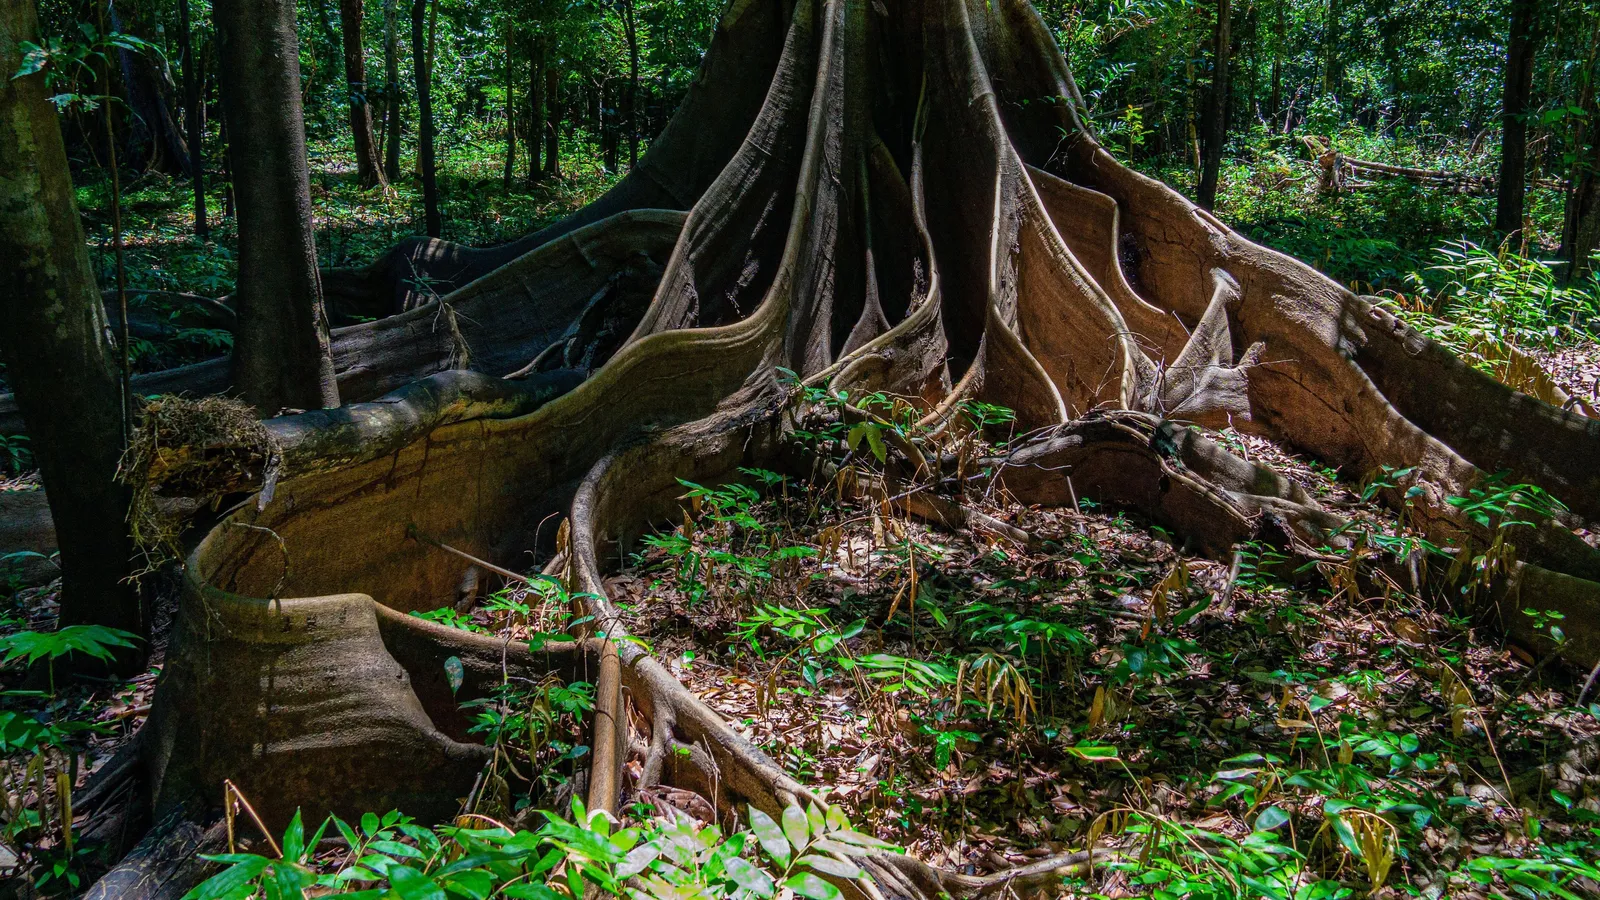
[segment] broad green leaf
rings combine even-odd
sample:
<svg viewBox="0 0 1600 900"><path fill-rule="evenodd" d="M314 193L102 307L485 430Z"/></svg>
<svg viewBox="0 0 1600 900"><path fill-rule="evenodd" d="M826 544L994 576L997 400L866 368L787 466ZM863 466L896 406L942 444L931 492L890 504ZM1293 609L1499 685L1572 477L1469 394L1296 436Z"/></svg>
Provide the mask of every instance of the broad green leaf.
<svg viewBox="0 0 1600 900"><path fill-rule="evenodd" d="M1289 815L1278 806L1274 805L1266 808L1257 816L1254 827L1255 831L1274 831L1289 822Z"/></svg>
<svg viewBox="0 0 1600 900"><path fill-rule="evenodd" d="M810 843L809 832L809 822L805 811L797 805L790 805L783 810L781 822L784 834L796 852L803 850Z"/></svg>
<svg viewBox="0 0 1600 900"><path fill-rule="evenodd" d="M272 862L265 857L253 856L239 861L221 873L203 882L187 893L182 900L218 900L253 880Z"/></svg>
<svg viewBox="0 0 1600 900"><path fill-rule="evenodd" d="M768 898L773 895L775 887L773 879L764 871L743 858L733 857L726 862L724 871L729 880L759 897Z"/></svg>
<svg viewBox="0 0 1600 900"><path fill-rule="evenodd" d="M752 805L749 810L751 830L768 856L782 867L787 868L792 857L789 842L785 836L784 832L772 818Z"/></svg>
<svg viewBox="0 0 1600 900"><path fill-rule="evenodd" d="M804 872L792 876L783 882L783 885L798 895L815 900L840 900L842 894L839 889L816 875L809 872Z"/></svg>
<svg viewBox="0 0 1600 900"><path fill-rule="evenodd" d="M402 900L445 900L445 891L430 878L417 870L404 865L396 865L390 868L388 875L391 889Z"/></svg>
<svg viewBox="0 0 1600 900"><path fill-rule="evenodd" d="M820 873L846 879L854 879L862 877L863 873L861 869L854 864L831 857L812 854L802 857L797 861L797 865L805 865Z"/></svg>

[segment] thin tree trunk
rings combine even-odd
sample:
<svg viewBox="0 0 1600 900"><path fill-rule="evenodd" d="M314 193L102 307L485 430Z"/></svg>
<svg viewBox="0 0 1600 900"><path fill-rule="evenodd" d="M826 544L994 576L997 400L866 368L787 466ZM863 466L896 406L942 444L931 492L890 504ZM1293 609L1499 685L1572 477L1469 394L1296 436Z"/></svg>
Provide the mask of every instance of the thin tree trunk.
<svg viewBox="0 0 1600 900"><path fill-rule="evenodd" d="M1211 83L1203 116L1202 167L1196 204L1207 210L1214 209L1220 173L1220 164L1227 133L1230 57L1231 53L1230 0L1217 0L1213 48L1213 67Z"/></svg>
<svg viewBox="0 0 1600 900"><path fill-rule="evenodd" d="M544 76L546 59L547 37L530 38L529 47L529 113L527 129L528 149L527 182L532 185L543 177L544 172L540 164L542 133L546 125Z"/></svg>
<svg viewBox="0 0 1600 900"><path fill-rule="evenodd" d="M560 145L561 109L559 94L559 74L548 58L548 43L545 48L546 64L544 71L545 85L543 96L547 112L545 134L545 152L544 173L546 178L556 179L561 177L560 162Z"/></svg>
<svg viewBox="0 0 1600 900"><path fill-rule="evenodd" d="M384 0L384 48L386 119L385 130L387 136L386 141L385 170L389 181L393 182L400 177L400 141L403 106L400 85L398 54L398 25L397 0Z"/></svg>
<svg viewBox="0 0 1600 900"><path fill-rule="evenodd" d="M1596 18L1585 65L1580 75L1580 90L1577 106L1584 114L1574 118L1571 151L1574 161L1570 173L1560 256L1568 262L1567 277L1570 283L1578 282L1592 270L1590 259L1600 242L1600 129L1593 124L1600 115L1600 106L1596 94L1596 62L1600 55L1600 18Z"/></svg>
<svg viewBox="0 0 1600 900"><path fill-rule="evenodd" d="M364 10L362 0L340 0L342 45L350 108L350 119L353 136L359 183L364 189L386 185L377 150L368 95L363 50L363 32Z"/></svg>
<svg viewBox="0 0 1600 900"><path fill-rule="evenodd" d="M1329 0L1324 24L1323 49L1322 93L1326 96L1335 96L1341 84L1342 76L1339 54L1339 41L1341 21L1343 16L1343 3L1339 0Z"/></svg>
<svg viewBox="0 0 1600 900"><path fill-rule="evenodd" d="M626 128L629 145L629 163L630 169L637 164L639 133L637 119L640 56L634 0L626 0L624 22L630 62L628 93L626 99Z"/></svg>
<svg viewBox="0 0 1600 900"><path fill-rule="evenodd" d="M417 92L420 124L419 131L418 165L423 187L425 211L425 225L427 236L441 237L442 229L435 164L434 125L431 97L431 59L425 38L425 18L430 0L412 0L412 46L414 77Z"/></svg>
<svg viewBox="0 0 1600 900"><path fill-rule="evenodd" d="M230 133L229 149L238 203L239 265L235 300L238 318L233 360L234 386L265 416L286 408L316 409L339 404L316 259L301 100L294 0L215 0L214 13L219 43L224 110Z"/></svg>
<svg viewBox="0 0 1600 900"><path fill-rule="evenodd" d="M1520 232L1523 222L1526 183L1527 111L1532 82L1535 50L1533 42L1538 0L1513 0L1504 83L1502 121L1502 149L1496 207L1495 228L1506 235Z"/></svg>
<svg viewBox="0 0 1600 900"><path fill-rule="evenodd" d="M182 61L182 72L187 122L189 160L193 192L193 210L195 234L203 240L208 236L208 229L203 167L204 163L203 146L204 113L199 94L196 60L191 38L191 20L188 0L178 0L178 36Z"/></svg>
<svg viewBox="0 0 1600 900"><path fill-rule="evenodd" d="M1271 111L1271 117L1274 121L1282 110L1282 66L1286 36L1286 11L1289 0L1277 0L1273 30L1273 41L1274 45L1270 79L1271 83L1269 107Z"/></svg>
<svg viewBox="0 0 1600 900"><path fill-rule="evenodd" d="M505 56L503 63L505 98L506 150L503 174L503 190L510 191L514 171L517 151L513 58L514 38L512 26L508 20L504 26L504 48Z"/></svg>
<svg viewBox="0 0 1600 900"><path fill-rule="evenodd" d="M130 491L114 479L122 448L123 413L108 320L92 274L56 110L48 99L43 74L11 78L21 65L20 42L41 42L33 3L0 3L0 99L0 171L12 174L0 180L0 257L7 260L8 290L0 293L0 351L7 363L7 375L29 428L32 445L46 487L63 570L59 625L101 624L148 636L148 622L136 591L127 581L134 551L126 527Z"/></svg>

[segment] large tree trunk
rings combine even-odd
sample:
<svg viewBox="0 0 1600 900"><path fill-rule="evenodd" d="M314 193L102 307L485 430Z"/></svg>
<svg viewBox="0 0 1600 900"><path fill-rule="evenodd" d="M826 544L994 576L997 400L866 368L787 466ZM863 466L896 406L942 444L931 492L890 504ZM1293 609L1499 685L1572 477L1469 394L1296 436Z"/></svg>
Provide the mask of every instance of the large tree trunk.
<svg viewBox="0 0 1600 900"><path fill-rule="evenodd" d="M191 22L188 0L178 0L179 40L184 87L190 169L193 191L193 212L196 235L203 240L208 236L208 230L204 175L204 155L203 150L205 119L200 87L200 76L191 35Z"/></svg>
<svg viewBox="0 0 1600 900"><path fill-rule="evenodd" d="M236 389L249 403L268 416L284 409L317 409L339 405L339 398L331 359L315 247L301 102L294 0L218 0L213 8L219 43L224 113L229 127L229 155L238 205L239 271L234 301L239 319L231 365Z"/></svg>
<svg viewBox="0 0 1600 900"><path fill-rule="evenodd" d="M449 368L371 402L268 421L264 435L195 447L166 441L152 490L201 496L259 489L201 541L186 566L183 606L143 745L158 808L210 799L231 778L276 828L300 805L309 817L398 806L423 817L452 815L483 759L456 704L512 677L599 671L594 723L628 722L627 695L648 738L636 770L615 727L594 727L587 805L613 811L652 784L717 784L717 801L768 810L816 796L732 728L629 636L601 576L621 541L676 513L684 479L715 484L744 466L785 467L800 393L778 383L780 366L812 387L903 396L923 413L935 443L970 400L1006 406L1041 436L982 466L1023 503L1064 503L1072 492L1139 510L1203 551L1222 556L1239 540L1272 540L1290 554L1332 539L1343 522L1272 471L1236 457L1175 421L1246 430L1287 443L1347 472L1407 471L1382 497L1439 544L1484 537L1451 502L1493 472L1542 486L1571 506L1573 523L1600 520L1600 424L1508 390L1305 265L1255 245L1164 186L1119 165L1081 125L1072 98L1071 78L1044 25L1022 0L796 0L789 15L768 0L734 0L686 103L630 174L591 207L519 244L472 253L437 242L407 243L394 258L445 278L480 276L439 300L362 330L373 356L401 349ZM584 600L574 641L532 652L406 616L454 603L470 559L499 562L555 550L549 570ZM1532 528L1485 612L1518 629L1519 595L1565 614L1567 661L1586 666L1600 656L1600 555L1555 521ZM1050 883L1063 858L985 877L957 875L890 853L865 861L879 887L845 884L850 897L970 898ZM909 442L896 453L931 467L941 458ZM568 516L555 547L540 525L553 513ZM442 668L453 656L465 678L454 695ZM474 321L497 309L522 329Z"/></svg>
<svg viewBox="0 0 1600 900"><path fill-rule="evenodd" d="M0 172L9 173L0 182L0 257L6 260L8 287L0 296L0 353L31 432L33 449L44 480L64 572L59 615L59 625L101 624L148 636L149 624L135 589L128 582L134 550L125 525L131 491L114 480L124 436L123 404L109 323L91 271L57 115L41 73L15 79L8 75L0 81ZM0 71L11 74L21 68L20 42L41 42L33 2L0 4Z"/></svg>
<svg viewBox="0 0 1600 900"><path fill-rule="evenodd" d="M425 213L425 231L428 236L436 238L442 235L442 221L439 204L435 157L435 136L431 86L432 59L425 30L429 0L413 0L411 15L411 41L414 77L418 99L419 117L418 166L423 188Z"/></svg>
<svg viewBox="0 0 1600 900"><path fill-rule="evenodd" d="M364 188L386 186L386 181L379 158L373 128L371 108L365 70L363 43L364 8L362 0L340 0L343 58L350 108L350 118L359 183Z"/></svg>
<svg viewBox="0 0 1600 900"><path fill-rule="evenodd" d="M1200 208L1214 210L1220 174L1220 167L1227 134L1230 82L1231 32L1231 10L1229 0L1216 0L1216 20L1214 29L1212 75L1203 117L1202 159L1197 201Z"/></svg>
<svg viewBox="0 0 1600 900"><path fill-rule="evenodd" d="M127 102L129 147L123 163L176 176L184 174L190 170L189 152L177 119L173 114L172 96L175 90L164 60L156 54L119 48L116 54ZM151 20L151 8L130 5L133 9L126 17L114 2L106 5L106 23L112 31L126 32L146 40L155 41L156 24Z"/></svg>
<svg viewBox="0 0 1600 900"><path fill-rule="evenodd" d="M1526 186L1527 114L1532 83L1535 51L1534 38L1539 0L1513 0L1503 87L1501 160L1499 175L1495 219L1496 230L1507 235L1519 233L1523 226Z"/></svg>

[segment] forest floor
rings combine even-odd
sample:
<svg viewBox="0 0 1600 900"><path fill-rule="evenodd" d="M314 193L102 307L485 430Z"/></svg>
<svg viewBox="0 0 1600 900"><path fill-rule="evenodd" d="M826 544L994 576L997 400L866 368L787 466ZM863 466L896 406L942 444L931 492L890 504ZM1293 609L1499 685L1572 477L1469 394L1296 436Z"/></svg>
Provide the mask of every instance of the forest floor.
<svg viewBox="0 0 1600 900"><path fill-rule="evenodd" d="M838 481L752 470L739 485L685 486L683 523L633 546L606 581L636 635L699 695L789 771L839 804L859 828L936 864L979 874L1088 845L1117 852L1069 885L1074 894L1108 896L1431 897L1582 896L1600 891L1600 779L1570 761L1600 748L1600 705L1577 706L1581 677L1536 662L1564 638L1558 619L1527 601L1545 645L1515 647L1474 614L1473 597L1436 580L1405 584L1354 576L1373 548L1424 547L1401 519L1369 500L1378 473L1336 472L1253 436L1228 431L1210 435L1246 458L1270 463L1353 524L1354 546L1309 563L1255 543L1220 561L1192 556L1145 520L1082 502L1077 509L1023 508L997 492L960 497L967 505L1033 537L1029 545L990 530L939 528L850 495ZM14 665L1 670L0 748L6 772L0 867L33 882L16 896L72 894L95 868L96 824L79 816L75 844L63 843L58 793L35 786L56 770L78 785L139 727L160 665L159 637L149 672L127 682L60 682ZM218 295L232 284L229 224L205 244L188 236L182 184L149 178L127 188L130 285ZM584 749L564 730L583 714L583 686L544 686L477 708L483 735L542 776L501 814L562 805L562 783L582 766ZM600 193L614 177L574 164L575 178L505 195L494 172L465 170L445 186L453 238L485 244L529 232ZM387 195L359 195L331 157L314 192L324 264L351 264L411 232L417 203L409 184ZM467 607L428 615L448 624L537 642L569 625L559 598L543 587L510 587ZM1575 323L1527 346L1571 395L1600 399L1600 342ZM1398 276L1382 281L1418 314L1447 325L1551 300L1542 281L1518 302L1514 270L1498 295L1486 287L1451 319L1427 311L1445 292ZM0 641L18 657L16 636L52 629L55 586L0 586ZM815 457L867 473L878 469L870 444L833 423L814 432ZM146 368L222 351L226 336L210 334L140 350ZM637 798L640 812L715 819L707 799L672 791ZM1004 410L970 408L982 425L964 436L973 454L1011 441ZM0 491L30 489L25 442L0 443ZM115 266L102 244L105 201L93 186L80 191L102 276ZM1247 211L1247 188L1236 187L1235 210Z"/></svg>

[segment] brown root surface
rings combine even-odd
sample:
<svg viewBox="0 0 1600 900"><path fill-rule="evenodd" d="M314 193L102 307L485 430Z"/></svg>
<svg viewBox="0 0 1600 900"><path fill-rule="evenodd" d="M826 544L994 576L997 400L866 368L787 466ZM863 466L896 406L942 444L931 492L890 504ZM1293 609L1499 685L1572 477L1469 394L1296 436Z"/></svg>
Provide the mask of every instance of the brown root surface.
<svg viewBox="0 0 1600 900"><path fill-rule="evenodd" d="M567 231L432 303L340 337L344 395L388 400L268 422L289 463L272 487L230 511L190 556L180 625L145 741L158 809L215 799L223 777L246 787L275 822L296 805L348 814L394 806L435 818L454 812L483 760L442 689L442 658L466 661L469 693L503 666L584 674L599 684L588 805L615 811L639 787L683 786L724 809L747 802L775 814L789 801L817 798L627 636L602 576L607 559L677 511L682 479L708 484L784 457L794 391L779 385L780 368L815 386L905 397L933 435L958 429L964 400L1006 406L1033 436L996 464L1004 488L1027 502L1064 505L1086 496L1137 508L1207 553L1224 558L1234 543L1265 535L1308 553L1337 537L1340 521L1275 472L1227 453L1183 424L1227 425L1292 446L1359 478L1387 467L1409 471L1384 497L1440 542L1488 541L1449 501L1497 471L1545 488L1585 520L1600 514L1600 424L1505 389L1306 266L1249 242L1169 189L1119 165L1076 120L1070 75L1034 10L1022 0L800 0L792 5L749 0L730 11L696 94L638 172ZM440 544L498 564L557 551L555 567L594 618L578 642L543 654L451 634L403 615L452 605L472 563ZM560 341L641 247L658 270L649 307L617 352L570 390L528 403L514 381L491 385ZM1593 550L1547 522L1509 570L1499 607L1516 610L1517 591L1549 591L1573 621L1600 622L1600 570ZM978 897L1050 879L1087 859L1078 853L989 877L957 875L896 855L871 858L858 896ZM479 274L465 255L417 254L443 282ZM459 343L440 318L449 306L478 373L417 377L459 367ZM645 724L640 782L625 769L630 722ZM907 483L930 476L938 455L900 451ZM1600 652L1587 630L1568 642L1569 660L1587 667ZM688 213L620 212L680 200ZM749 131L725 140L732 120Z"/></svg>

